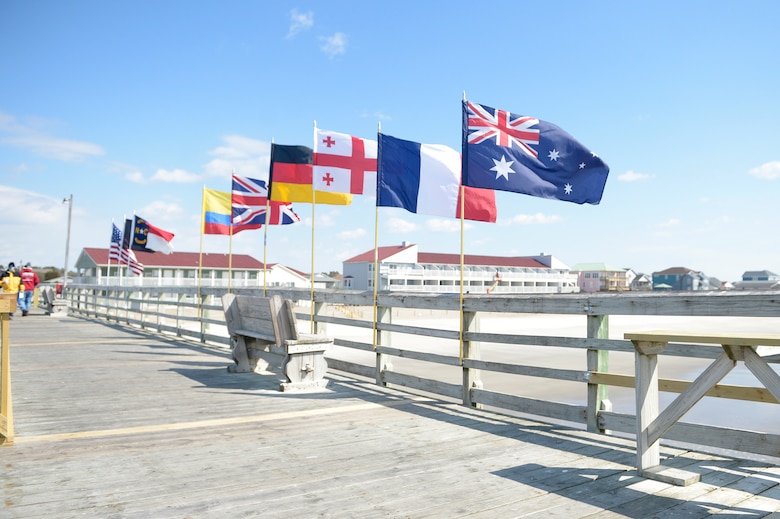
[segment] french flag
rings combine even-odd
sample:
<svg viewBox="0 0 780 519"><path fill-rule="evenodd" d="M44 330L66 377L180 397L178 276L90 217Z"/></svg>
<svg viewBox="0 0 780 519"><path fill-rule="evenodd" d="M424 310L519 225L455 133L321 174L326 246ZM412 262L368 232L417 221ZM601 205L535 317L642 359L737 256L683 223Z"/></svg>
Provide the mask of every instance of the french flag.
<svg viewBox="0 0 780 519"><path fill-rule="evenodd" d="M378 145L377 207L401 207L413 213L445 217L460 218L460 206L461 156L458 151L443 145L422 144L397 138L379 133ZM497 213L494 190L465 187L464 218L468 220L491 222L496 222Z"/></svg>

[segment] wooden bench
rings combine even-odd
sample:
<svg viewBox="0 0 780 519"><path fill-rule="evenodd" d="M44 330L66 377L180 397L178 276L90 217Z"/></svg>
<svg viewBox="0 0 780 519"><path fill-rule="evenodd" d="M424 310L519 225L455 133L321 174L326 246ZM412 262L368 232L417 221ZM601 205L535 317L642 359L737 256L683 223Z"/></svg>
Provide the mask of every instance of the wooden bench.
<svg viewBox="0 0 780 519"><path fill-rule="evenodd" d="M229 371L237 373L255 372L260 373L269 371L283 374L285 379L280 385L281 391L322 388L328 383L324 378L328 366L323 353L334 343L332 338L298 333L291 301L285 300L280 296L262 297L226 294L222 298L228 332L231 339L234 365L228 367Z"/></svg>
<svg viewBox="0 0 780 519"><path fill-rule="evenodd" d="M636 404L637 470L641 476L683 486L698 482L699 474L661 466L660 459L659 440L681 417L736 366L738 361L742 361L776 400L780 401L780 377L767 362L771 355L762 355L766 349L770 353L780 352L780 334L741 334L737 333L709 334L669 331L650 331L624 334L625 339L631 340L636 352ZM658 355L664 351L670 342L701 344L718 344L724 352L707 368L671 403L659 414L659 388Z"/></svg>

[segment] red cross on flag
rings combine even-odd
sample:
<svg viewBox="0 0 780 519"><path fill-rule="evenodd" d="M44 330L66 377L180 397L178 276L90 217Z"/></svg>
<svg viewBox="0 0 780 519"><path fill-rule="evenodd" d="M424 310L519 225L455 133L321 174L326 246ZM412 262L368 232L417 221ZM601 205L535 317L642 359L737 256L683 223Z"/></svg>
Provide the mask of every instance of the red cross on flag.
<svg viewBox="0 0 780 519"><path fill-rule="evenodd" d="M312 182L315 190L363 195L376 196L377 142L341 133L314 128L313 178Z"/></svg>

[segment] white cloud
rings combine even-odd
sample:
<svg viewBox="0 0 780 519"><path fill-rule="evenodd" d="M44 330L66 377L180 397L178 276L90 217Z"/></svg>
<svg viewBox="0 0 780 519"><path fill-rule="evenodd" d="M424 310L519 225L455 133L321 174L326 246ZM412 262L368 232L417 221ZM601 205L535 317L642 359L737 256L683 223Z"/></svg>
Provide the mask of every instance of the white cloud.
<svg viewBox="0 0 780 519"><path fill-rule="evenodd" d="M389 219L386 224L386 227L389 232L395 234L413 232L418 230L418 226L414 223L408 221L401 218L394 217Z"/></svg>
<svg viewBox="0 0 780 519"><path fill-rule="evenodd" d="M547 224L556 224L564 220L558 215L547 215L540 213L534 214L519 214L507 219L499 219L498 224L501 225L524 225Z"/></svg>
<svg viewBox="0 0 780 519"><path fill-rule="evenodd" d="M145 183L146 180L142 172L136 170L134 171L130 171L124 174L125 179L133 183Z"/></svg>
<svg viewBox="0 0 780 519"><path fill-rule="evenodd" d="M270 154L270 143L263 141L238 135L228 135L223 137L223 141L225 142L225 146L220 146L208 153L226 159L234 158L235 159L245 159Z"/></svg>
<svg viewBox="0 0 780 519"><path fill-rule="evenodd" d="M291 22L286 38L292 38L300 32L308 30L314 25L314 15L312 11L301 13L297 9L293 9L290 13L290 18Z"/></svg>
<svg viewBox="0 0 780 519"><path fill-rule="evenodd" d="M323 52L331 58L346 52L347 37L345 33L336 32L333 36L320 38L323 42L320 48Z"/></svg>
<svg viewBox="0 0 780 519"><path fill-rule="evenodd" d="M22 122L12 115L0 112L0 134L6 134L0 138L0 143L15 147L29 150L36 154L50 158L67 162L78 162L94 156L99 156L105 153L102 147L92 143L56 137L51 135L49 129L52 123L44 120L33 120Z"/></svg>
<svg viewBox="0 0 780 519"><path fill-rule="evenodd" d="M618 176L618 181L629 182L640 181L647 180L654 177L653 175L646 174L635 172L630 170Z"/></svg>
<svg viewBox="0 0 780 519"><path fill-rule="evenodd" d="M435 232L459 232L461 227L460 219L454 218L433 218L426 221L426 229ZM473 227L470 223L465 223L465 228L469 229Z"/></svg>
<svg viewBox="0 0 780 519"><path fill-rule="evenodd" d="M190 183L200 181L202 176L180 169L168 170L159 168L151 178L151 181L156 182L181 183Z"/></svg>
<svg viewBox="0 0 780 519"><path fill-rule="evenodd" d="M370 113L366 111L363 112L360 117L363 118L370 118L380 120L380 121L385 120L392 120L392 117L386 114L380 110Z"/></svg>
<svg viewBox="0 0 780 519"><path fill-rule="evenodd" d="M668 220L660 224L659 225L660 228L669 228L678 226L681 224L681 220L675 218L671 218Z"/></svg>
<svg viewBox="0 0 780 519"><path fill-rule="evenodd" d="M218 177L230 179L232 171L238 175L252 178L267 179L270 160L270 143L268 142L237 135L229 135L223 137L224 146L220 146L209 152L215 158L204 166L204 174L209 177Z"/></svg>
<svg viewBox="0 0 780 519"><path fill-rule="evenodd" d="M4 216L0 223L0 232L3 237L3 247L0 253L0 263L4 265L11 261L19 262L30 261L35 266L63 265L69 206L61 202L68 193L63 193L63 197L54 197L8 186L0 186L0 211ZM78 251L74 243L78 229L98 229L94 221L85 221L85 211L76 196L72 210L74 236L69 245L69 262L74 261ZM105 231L103 240L108 240L109 233L108 222L104 227L100 227L100 231Z"/></svg>
<svg viewBox="0 0 780 519"><path fill-rule="evenodd" d="M149 220L154 226L156 221L165 222L174 220L181 216L184 212L183 208L177 204L169 201L155 201L139 209L135 214Z"/></svg>
<svg viewBox="0 0 780 519"><path fill-rule="evenodd" d="M758 178L768 180L774 180L780 178L780 161L771 161L773 162L768 162L756 168L749 170L749 174Z"/></svg>
<svg viewBox="0 0 780 519"><path fill-rule="evenodd" d="M342 240L352 239L359 238L363 237L367 235L367 231L361 227L357 229L339 232L337 235L338 238Z"/></svg>

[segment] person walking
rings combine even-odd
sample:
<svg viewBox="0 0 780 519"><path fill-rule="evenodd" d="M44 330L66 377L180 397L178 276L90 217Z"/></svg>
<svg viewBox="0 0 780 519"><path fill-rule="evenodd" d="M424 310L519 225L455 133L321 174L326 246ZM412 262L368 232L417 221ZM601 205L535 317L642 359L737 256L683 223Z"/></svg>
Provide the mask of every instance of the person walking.
<svg viewBox="0 0 780 519"><path fill-rule="evenodd" d="M18 300L20 289L24 290L21 282L21 278L16 274L15 267L15 263L10 262L7 269L3 274L1 278L3 293L7 293L14 294ZM14 314L10 312L9 316L12 318Z"/></svg>
<svg viewBox="0 0 780 519"><path fill-rule="evenodd" d="M20 291L19 300L19 305L22 312L22 316L27 316L31 306L35 289L40 282L40 278L33 270L30 263L28 261L24 266L20 273L20 277L23 288L23 293Z"/></svg>

